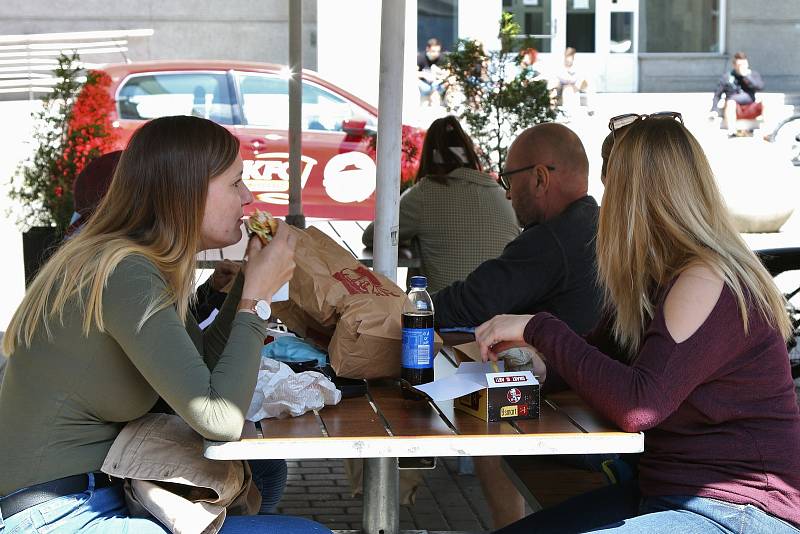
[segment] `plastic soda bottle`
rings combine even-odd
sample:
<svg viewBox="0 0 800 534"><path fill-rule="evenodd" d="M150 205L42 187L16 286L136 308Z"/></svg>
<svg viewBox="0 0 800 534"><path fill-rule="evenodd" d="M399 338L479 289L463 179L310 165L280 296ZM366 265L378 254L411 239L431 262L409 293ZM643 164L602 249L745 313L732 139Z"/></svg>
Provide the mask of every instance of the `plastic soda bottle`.
<svg viewBox="0 0 800 534"><path fill-rule="evenodd" d="M402 346L401 377L414 386L432 381L434 377L433 365L434 361L434 310L432 300L426 289L428 280L423 276L413 276L410 282L410 288L402 312ZM403 396L407 398L420 399L413 393L403 388Z"/></svg>

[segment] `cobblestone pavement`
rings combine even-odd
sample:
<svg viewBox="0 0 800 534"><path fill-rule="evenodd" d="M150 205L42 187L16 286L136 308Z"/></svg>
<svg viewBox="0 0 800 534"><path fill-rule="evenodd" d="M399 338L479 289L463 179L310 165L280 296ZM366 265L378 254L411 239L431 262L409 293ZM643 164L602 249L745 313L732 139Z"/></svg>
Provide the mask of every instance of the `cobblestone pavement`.
<svg viewBox="0 0 800 534"><path fill-rule="evenodd" d="M458 461L453 458L439 458L436 469L424 471L424 480L417 490L416 503L412 506L401 506L400 525L402 530L452 531L474 534L490 531L489 512L476 476L458 474ZM310 518L336 530L360 530L362 514L362 498L352 496L342 460L305 460L301 461L289 461L289 478L285 494L277 509L279 513Z"/></svg>

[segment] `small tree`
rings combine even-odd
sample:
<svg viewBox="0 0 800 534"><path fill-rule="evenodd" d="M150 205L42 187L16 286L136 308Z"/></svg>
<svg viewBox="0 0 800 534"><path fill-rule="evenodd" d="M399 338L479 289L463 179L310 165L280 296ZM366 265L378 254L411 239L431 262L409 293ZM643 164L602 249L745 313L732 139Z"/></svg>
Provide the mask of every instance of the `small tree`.
<svg viewBox="0 0 800 534"><path fill-rule="evenodd" d="M72 191L74 180L90 160L111 149L114 141L109 115L113 108L113 100L106 90L112 81L106 73L95 71L87 72L85 84L80 81L79 57L76 51L71 55L61 54L54 74L58 81L50 94L43 98L41 110L34 113L35 127L33 138L37 146L32 157L20 165L11 181L10 197L22 205L23 211L17 224L26 229L35 226L53 226L63 230L68 226L73 212L73 198Z"/></svg>
<svg viewBox="0 0 800 534"><path fill-rule="evenodd" d="M460 40L456 43L455 50L448 55L448 69L451 75L451 81L463 96L463 101L456 104L451 108L466 124L478 146L482 162L487 169L502 170L508 147L513 139L521 130L536 124L554 120L558 114L552 105L546 81L537 78L539 73L529 68L521 68L519 55L513 52L519 39L520 29L512 14L504 12L501 17L499 35L501 46L499 51L486 52L482 44L474 40Z"/></svg>

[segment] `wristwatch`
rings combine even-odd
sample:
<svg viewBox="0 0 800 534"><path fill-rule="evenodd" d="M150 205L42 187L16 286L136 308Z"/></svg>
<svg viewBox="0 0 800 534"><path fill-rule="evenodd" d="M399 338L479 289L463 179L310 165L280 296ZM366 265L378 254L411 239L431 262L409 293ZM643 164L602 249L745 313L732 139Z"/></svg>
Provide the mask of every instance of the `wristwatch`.
<svg viewBox="0 0 800 534"><path fill-rule="evenodd" d="M271 309L270 305L266 300L260 299L248 299L244 298L240 300L240 309L246 309L251 311L262 320L267 321L271 315Z"/></svg>

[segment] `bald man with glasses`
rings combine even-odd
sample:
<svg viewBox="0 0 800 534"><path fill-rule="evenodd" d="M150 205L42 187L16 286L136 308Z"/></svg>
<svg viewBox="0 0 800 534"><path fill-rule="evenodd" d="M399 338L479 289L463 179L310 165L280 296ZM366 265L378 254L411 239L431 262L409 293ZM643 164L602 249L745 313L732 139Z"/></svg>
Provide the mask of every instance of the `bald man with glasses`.
<svg viewBox="0 0 800 534"><path fill-rule="evenodd" d="M499 257L482 263L465 280L456 282L434 294L437 326L442 327L474 327L499 314L528 314L547 311L556 315L579 333L586 333L598 319L601 295L595 284L594 257L594 242L599 208L596 201L588 194L588 161L583 145L575 133L559 123L546 123L524 130L510 147L504 171L500 175L500 179L523 230L521 234L507 245Z"/></svg>
<svg viewBox="0 0 800 534"><path fill-rule="evenodd" d="M465 280L454 283L433 294L437 327L474 327L500 314L532 314L544 311L554 314L579 334L586 334L600 318L601 292L596 284L594 243L599 209L596 200L588 195L588 160L582 143L575 133L561 124L547 123L524 130L511 145L500 181L523 229L521 234L507 245L499 257L482 263ZM491 511L495 529L524 517L524 500L503 472L499 457L475 457L475 466ZM552 375L545 384L546 390L558 389L561 379Z"/></svg>

